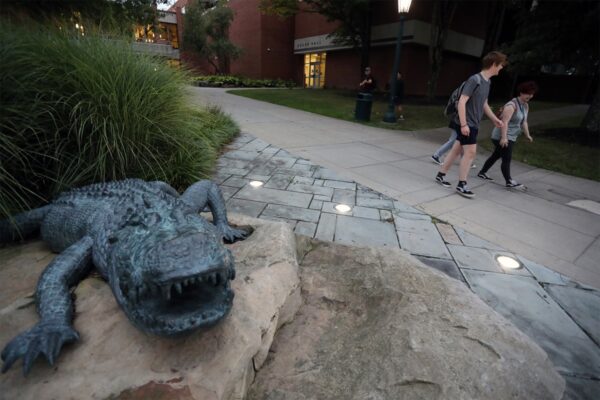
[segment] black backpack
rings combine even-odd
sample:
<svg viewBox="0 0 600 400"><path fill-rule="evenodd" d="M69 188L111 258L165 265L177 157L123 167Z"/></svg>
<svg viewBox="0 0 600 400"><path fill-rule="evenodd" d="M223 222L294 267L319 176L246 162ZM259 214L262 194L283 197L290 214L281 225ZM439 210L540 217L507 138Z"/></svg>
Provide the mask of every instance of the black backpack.
<svg viewBox="0 0 600 400"><path fill-rule="evenodd" d="M467 81L463 81L460 86L451 93L450 97L446 106L444 110L444 114L448 119L452 119L457 113L457 104L465 85ZM477 85L474 91L479 87L480 83L480 78L479 74L476 74L477 78Z"/></svg>

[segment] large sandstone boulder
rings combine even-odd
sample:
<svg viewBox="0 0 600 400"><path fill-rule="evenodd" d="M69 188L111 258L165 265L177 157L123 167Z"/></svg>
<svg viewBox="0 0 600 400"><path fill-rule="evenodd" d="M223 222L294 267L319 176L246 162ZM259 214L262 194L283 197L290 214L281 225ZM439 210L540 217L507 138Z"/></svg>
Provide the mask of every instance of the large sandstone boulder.
<svg viewBox="0 0 600 400"><path fill-rule="evenodd" d="M180 339L165 339L145 335L132 326L116 304L108 286L96 276L84 280L75 291L76 303L75 327L81 333L81 341L64 349L54 368L40 359L26 379L22 377L19 361L7 374L0 376L0 399L180 399L184 400L243 399L253 381L248 397L252 399L539 399L560 399L565 384L542 350L461 284L429 268L401 250L353 248L301 239L298 247L288 225L232 216L233 223L253 226L256 230L250 238L231 246L237 265L234 306L230 315L215 328ZM36 241L0 249L0 346L37 321L32 295L40 272L53 256L42 243ZM295 251L305 254L301 268L303 300Z"/></svg>
<svg viewBox="0 0 600 400"><path fill-rule="evenodd" d="M80 283L76 290L76 313L74 324L81 337L80 342L65 347L54 368L39 358L29 375L23 378L20 360L5 374L0 377L0 399L7 399L164 399L242 399L255 373L265 359L277 328L292 319L301 302L294 236L287 225L259 220L249 220L233 216L233 223L250 224L256 229L249 239L231 245L236 261L237 276L232 285L236 294L231 314L214 328L179 339L166 339L145 335L132 326L117 305L107 284L97 277L91 277ZM32 294L40 273L53 257L43 243L35 241L25 244L6 247L0 253L0 349L19 332L32 326L37 320Z"/></svg>
<svg viewBox="0 0 600 400"><path fill-rule="evenodd" d="M555 370L544 351L476 296L463 284L424 266L403 250L349 247L328 243L310 242L305 258L301 263L301 278L304 303L294 321L280 329L266 363L260 371L249 393L249 399L264 400L349 399L364 400L405 399L443 400L452 399L503 400L507 399L548 400L562 398L565 382Z"/></svg>

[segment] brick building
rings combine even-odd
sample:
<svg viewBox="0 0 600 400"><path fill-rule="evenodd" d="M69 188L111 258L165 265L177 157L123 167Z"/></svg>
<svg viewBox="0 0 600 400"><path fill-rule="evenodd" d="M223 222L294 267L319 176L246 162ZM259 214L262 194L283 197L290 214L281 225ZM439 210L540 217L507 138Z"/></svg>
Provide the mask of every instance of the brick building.
<svg viewBox="0 0 600 400"><path fill-rule="evenodd" d="M319 14L302 12L291 18L285 18L261 14L258 0L229 0L228 5L236 13L229 32L231 41L243 50L241 57L231 62L229 73L254 78L272 78L291 79L306 87L356 88L360 78L360 56L357 50L336 44L328 36L336 26ZM490 12L488 3L479 1L460 2L448 33L443 63L438 86L438 95L448 94L467 75L479 69ZM429 74L428 47L430 40L430 24L433 4L432 0L414 0L410 11L405 20L402 53L400 69L405 79L407 95L425 95ZM399 19L396 0L374 1L372 19L370 63L381 91L391 75ZM182 22L188 0L178 0L168 11L177 18L179 36L185 27ZM180 59L208 74L213 70L207 63L189 56L183 51Z"/></svg>

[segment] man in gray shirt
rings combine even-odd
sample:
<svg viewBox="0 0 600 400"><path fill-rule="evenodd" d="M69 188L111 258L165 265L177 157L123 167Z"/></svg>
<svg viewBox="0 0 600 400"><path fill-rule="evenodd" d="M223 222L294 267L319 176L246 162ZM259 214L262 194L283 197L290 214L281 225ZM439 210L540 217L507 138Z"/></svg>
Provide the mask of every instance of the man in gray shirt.
<svg viewBox="0 0 600 400"><path fill-rule="evenodd" d="M462 152L463 156L460 162L459 173L459 181L456 189L459 194L469 198L474 197L474 193L468 188L466 180L468 172L476 154L477 133L484 112L496 127L502 127L503 123L493 112L489 106L487 100L490 88L490 78L497 75L507 63L507 57L502 53L493 50L483 58L481 72L472 76L466 81L457 104L457 113L448 126L458 134L451 150L436 177L436 181L446 188L452 186L444 178L454 161Z"/></svg>

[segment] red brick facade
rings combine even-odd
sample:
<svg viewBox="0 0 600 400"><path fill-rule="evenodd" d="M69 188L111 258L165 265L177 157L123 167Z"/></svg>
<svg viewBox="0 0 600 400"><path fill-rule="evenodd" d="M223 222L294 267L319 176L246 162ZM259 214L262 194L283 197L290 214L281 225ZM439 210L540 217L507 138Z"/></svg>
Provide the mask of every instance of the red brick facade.
<svg viewBox="0 0 600 400"><path fill-rule="evenodd" d="M230 0L227 5L236 13L229 32L230 40L242 49L242 56L231 62L230 73L253 78L272 78L291 79L302 85L304 81L304 53L312 53L311 45L316 53L326 52L326 70L324 77L325 87L355 89L360 79L360 54L354 49L342 49L330 43L325 37L335 29L336 23L327 21L323 16L313 13L300 13L288 19L260 14L259 0ZM451 41L454 47L445 53L438 86L438 94L447 94L469 74L478 70L483 40L486 32L488 5L480 1L461 2L450 27L454 35ZM400 70L404 76L406 93L412 95L425 95L429 72L428 40L432 9L432 1L414 1L405 24L406 31L403 43ZM399 19L395 1L374 2L372 18L373 32L370 62L380 90L384 89L390 77L395 49L396 24ZM209 74L214 72L208 64L192 58L183 52L182 59L195 65L198 70ZM189 0L179 0L170 10L175 11L186 6ZM320 40L326 44L321 49L314 44ZM304 47L294 49L295 41L300 41Z"/></svg>

